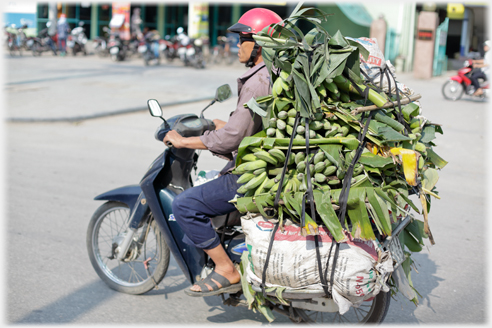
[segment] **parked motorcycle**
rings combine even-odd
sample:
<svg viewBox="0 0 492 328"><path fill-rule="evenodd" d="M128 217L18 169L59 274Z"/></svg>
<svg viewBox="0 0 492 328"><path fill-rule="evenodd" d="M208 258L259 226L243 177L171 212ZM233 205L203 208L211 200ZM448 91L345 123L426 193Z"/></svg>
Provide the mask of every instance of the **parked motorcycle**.
<svg viewBox="0 0 492 328"><path fill-rule="evenodd" d="M191 172L196 166L200 152L185 148L177 149L168 144L167 148L154 161L138 185L131 185L115 189L96 196L95 200L107 201L97 209L90 220L87 232L87 248L92 265L99 276L111 289L130 294L143 294L157 287L166 274L171 252L190 285L204 278L213 270L214 264L202 250L182 242L183 233L172 212L172 202L175 197L186 189L193 187ZM381 292L375 297L366 301L358 308L352 308L343 316L339 315L336 303L319 290L300 290L287 288L282 295L289 305L279 303L271 292L268 301L269 308L289 317L293 322L321 322L325 320L342 322L377 323L383 321L389 307L390 293ZM174 116L167 120L162 117L162 110L157 100L148 100L148 107L152 116L161 118L163 122L155 132L155 138L161 142L170 130L174 130L184 137L201 136L205 131L216 129L213 121L204 118L203 112L215 102L223 102L231 96L231 89L227 84L218 88L214 100L203 109L199 117L194 114L183 114ZM221 242L232 261L238 265L242 253L245 249L245 238L240 223L240 215L237 211L226 215L212 218L212 224L221 238ZM408 216L393 231L392 237L381 242L383 250L390 250L394 259L398 258L396 265L400 265L405 258L398 242L398 235L411 220ZM249 307L246 300L242 298L242 290L219 295L225 305ZM261 289L253 287L258 293ZM393 278L398 283L397 275Z"/></svg>
<svg viewBox="0 0 492 328"><path fill-rule="evenodd" d="M48 51L52 51L55 56L57 55L57 50L56 43L53 37L48 34L48 29L49 27L47 23L47 28L44 29L39 32L37 36L33 39L33 43L31 48L33 53L33 56L40 56L43 52Z"/></svg>
<svg viewBox="0 0 492 328"><path fill-rule="evenodd" d="M178 54L181 60L185 66L191 66L197 68L205 68L206 63L203 52L203 39L192 39L188 45L178 48Z"/></svg>
<svg viewBox="0 0 492 328"><path fill-rule="evenodd" d="M95 37L93 41L93 47L94 51L97 55L101 57L105 57L109 55L108 43L108 39L107 35L110 33L110 29L107 27L103 27L103 29L104 35L102 36Z"/></svg>
<svg viewBox="0 0 492 328"><path fill-rule="evenodd" d="M151 61L155 61L158 66L160 63L160 58L159 39L159 35L151 31L146 34L140 44L138 48L138 52L140 53L143 58L145 66L148 66Z"/></svg>
<svg viewBox="0 0 492 328"><path fill-rule="evenodd" d="M118 33L111 33L108 43L108 47L111 59L116 62L118 61L122 61L126 58L126 54L128 49L126 44L121 39Z"/></svg>
<svg viewBox="0 0 492 328"><path fill-rule="evenodd" d="M4 25L6 49L7 48L8 49L10 56L14 56L17 51L20 57L21 55L22 57L22 48L19 41L17 33L19 32L16 28L15 24L11 24L13 25Z"/></svg>
<svg viewBox="0 0 492 328"><path fill-rule="evenodd" d="M86 36L84 31L83 22L79 22L79 26L75 28L72 30L70 35L68 36L67 43L68 48L72 49L72 53L75 57L78 52L82 52L85 55L87 55L86 47L85 46L88 40Z"/></svg>
<svg viewBox="0 0 492 328"><path fill-rule="evenodd" d="M468 95L481 99L488 97L489 90L489 86L488 81L479 80L480 86L484 91L483 95L479 96L473 96L475 92L475 88L472 84L470 78L473 72L473 63L471 59L467 59L464 63L463 67L458 70L457 75L453 76L447 81L445 83L442 88L442 94L446 99L455 101L461 99L464 94Z"/></svg>
<svg viewBox="0 0 492 328"><path fill-rule="evenodd" d="M164 56L168 62L172 62L175 58L179 58L178 51L178 50L180 46L179 42L176 37L172 37L172 38L168 35L166 35L165 38L160 41L160 51L163 52Z"/></svg>

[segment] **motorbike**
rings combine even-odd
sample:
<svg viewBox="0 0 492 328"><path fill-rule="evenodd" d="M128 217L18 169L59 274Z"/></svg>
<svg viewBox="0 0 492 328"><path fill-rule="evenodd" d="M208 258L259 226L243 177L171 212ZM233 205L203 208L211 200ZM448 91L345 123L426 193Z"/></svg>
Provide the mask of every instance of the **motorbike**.
<svg viewBox="0 0 492 328"><path fill-rule="evenodd" d="M82 52L85 55L87 55L86 47L85 46L88 40L86 36L84 31L83 22L79 22L79 26L75 28L72 30L70 35L68 36L67 43L68 48L72 49L72 53L75 57L78 52Z"/></svg>
<svg viewBox="0 0 492 328"><path fill-rule="evenodd" d="M109 40L107 45L111 59L116 62L125 60L127 54L128 46L121 39L118 33L111 33Z"/></svg>
<svg viewBox="0 0 492 328"><path fill-rule="evenodd" d="M31 48L33 53L33 56L40 56L43 52L48 51L52 51L55 56L57 55L57 50L56 43L53 37L48 34L48 29L46 28L39 32L37 36L33 39L33 43Z"/></svg>
<svg viewBox="0 0 492 328"><path fill-rule="evenodd" d="M150 61L155 61L158 66L160 63L160 57L159 40L151 33L146 35L145 35L138 48L138 52L140 53L143 58L145 66L149 65Z"/></svg>
<svg viewBox="0 0 492 328"><path fill-rule="evenodd" d="M94 51L97 55L101 57L105 57L109 55L109 50L107 45L108 43L108 39L106 35L110 33L110 29L107 27L103 27L103 31L105 32L105 35L94 38L93 43L93 47Z"/></svg>
<svg viewBox="0 0 492 328"><path fill-rule="evenodd" d="M5 38L6 46L9 52L10 56L14 56L17 51L20 57L21 55L22 57L22 41L21 37L18 33L23 33L22 29L17 29L15 25L16 24L9 25L11 26L6 25L4 28L5 32ZM24 36L25 38L25 33Z"/></svg>
<svg viewBox="0 0 492 328"><path fill-rule="evenodd" d="M206 64L203 51L203 40L198 38L199 39L193 39L185 46L181 46L178 50L178 55L185 66L191 66L197 68L205 68Z"/></svg>
<svg viewBox="0 0 492 328"><path fill-rule="evenodd" d="M199 151L184 148L176 149L169 142L166 148L153 162L139 183L114 189L98 195L93 199L105 202L94 213L89 223L86 238L88 254L92 265L99 277L113 290L130 294L143 294L157 287L166 274L171 252L183 274L190 284L206 277L214 269L214 264L204 251L184 243L182 239L184 235L172 212L172 202L177 195L194 186L191 174L193 169L197 170ZM342 316L338 314L338 307L332 298L326 297L323 291L291 289L287 288L282 295L289 305L281 304L275 297L275 292L266 292L271 297L266 301L271 309L286 316L293 322L353 321L361 323L375 323L383 321L390 305L390 292L381 292L376 296L368 300L358 308L352 308ZM214 121L204 118L204 111L215 102L222 102L231 97L231 90L228 84L217 88L215 97L201 112L200 116L193 114L180 114L167 119L162 118L163 113L158 101L154 99L148 100L147 104L151 115L163 121L154 133L155 139L161 142L169 131L174 130L184 137L201 136L205 131L215 129ZM241 227L239 211L235 211L226 215L212 218L212 225L221 238L221 243L232 261L238 266L245 248L245 237ZM410 217L405 217L393 232L393 237L382 242L382 249L388 249L397 257L400 265L405 258L400 246L392 242L410 221ZM224 305L249 307L240 289L214 296L221 297ZM253 287L258 292L262 292L259 288Z"/></svg>
<svg viewBox="0 0 492 328"><path fill-rule="evenodd" d="M488 97L489 90L489 86L488 81L479 80L480 86L484 92L481 96L472 96L476 92L475 88L472 84L470 78L473 72L473 63L471 59L467 59L464 63L463 67L458 70L457 75L453 76L447 81L445 83L442 88L442 93L445 99L455 101L461 99L464 94L481 99L484 99Z"/></svg>
<svg viewBox="0 0 492 328"><path fill-rule="evenodd" d="M178 51L178 50L180 46L179 42L176 37L171 38L169 35L166 35L164 39L160 40L160 51L163 52L164 56L168 62L172 62L175 58L179 58Z"/></svg>

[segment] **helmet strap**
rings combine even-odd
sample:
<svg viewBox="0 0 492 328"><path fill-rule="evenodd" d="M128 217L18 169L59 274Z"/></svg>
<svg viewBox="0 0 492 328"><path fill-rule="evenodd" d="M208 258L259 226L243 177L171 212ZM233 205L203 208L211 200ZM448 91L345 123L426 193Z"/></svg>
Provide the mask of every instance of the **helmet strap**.
<svg viewBox="0 0 492 328"><path fill-rule="evenodd" d="M256 64L254 63L256 56L257 58L258 51L260 47L255 41L255 44L250 56L249 60L245 64L246 67L252 67Z"/></svg>

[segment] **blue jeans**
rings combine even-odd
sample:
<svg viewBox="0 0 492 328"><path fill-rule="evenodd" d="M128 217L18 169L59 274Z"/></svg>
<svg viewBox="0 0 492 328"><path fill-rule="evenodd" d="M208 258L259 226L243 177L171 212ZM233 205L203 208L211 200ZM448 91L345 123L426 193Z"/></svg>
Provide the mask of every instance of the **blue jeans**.
<svg viewBox="0 0 492 328"><path fill-rule="evenodd" d="M206 183L186 190L177 196L174 200L172 205L173 213L177 222L185 234L183 241L188 244L205 250L214 248L220 244L220 239L213 227L210 218L226 214L235 211L236 207L229 202L236 194L237 189L242 185L237 183L238 175L230 174L226 174Z"/></svg>

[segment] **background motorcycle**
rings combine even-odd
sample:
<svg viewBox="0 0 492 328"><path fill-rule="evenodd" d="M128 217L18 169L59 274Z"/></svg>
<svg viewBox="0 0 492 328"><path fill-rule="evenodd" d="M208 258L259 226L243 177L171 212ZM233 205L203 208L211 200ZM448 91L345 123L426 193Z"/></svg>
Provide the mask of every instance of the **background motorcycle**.
<svg viewBox="0 0 492 328"><path fill-rule="evenodd" d="M143 294L155 288L163 279L167 271L171 251L179 267L190 284L208 275L213 269L214 264L202 250L186 244L182 241L183 233L172 214L172 201L176 195L193 186L191 172L196 166L199 155L195 150L183 148L177 149L168 144L169 148L156 158L138 185L131 185L115 189L97 196L95 200L107 201L96 210L90 221L87 232L87 248L92 265L99 276L111 289L131 294ZM283 294L289 305L279 304L273 297L269 302L270 308L288 317L295 322L319 322L325 319L332 321L338 319L343 322L352 321L363 323L383 321L389 307L390 293L381 292L375 297L361 305L358 309L353 308L343 316L338 315L338 308L331 298L326 298L323 291L308 292L298 290L286 289ZM159 117L164 121L155 132L155 138L161 143L168 131L173 130L186 137L202 135L206 130L215 129L213 122L203 117L203 112L216 101L221 102L231 96L230 86L226 85L218 89L214 100L202 110L200 118L193 114L177 115L166 121L162 116L162 110L157 100L149 100L148 105L152 116ZM233 262L238 265L245 241L240 224L240 215L237 211L224 216L212 218L212 224L221 238L221 243ZM232 294L220 295L225 305L248 307L247 302L241 298L242 291ZM398 234L411 220L407 216L393 232L393 239L398 241ZM383 247L391 249L386 242Z"/></svg>
<svg viewBox="0 0 492 328"><path fill-rule="evenodd" d="M189 44L185 46L181 46L178 50L178 54L181 60L185 66L191 66L197 68L205 68L206 63L203 52L203 39L192 39Z"/></svg>
<svg viewBox="0 0 492 328"><path fill-rule="evenodd" d="M166 35L165 38L160 41L160 50L163 52L164 56L168 62L172 62L175 58L179 58L178 51L178 50L180 46L179 42L176 37L172 37L172 38L168 35Z"/></svg>
<svg viewBox="0 0 492 328"><path fill-rule="evenodd" d="M48 34L48 28L45 28L38 33L38 36L33 39L32 49L33 55L34 56L40 56L43 52L48 51L52 51L56 57L57 53L56 43L53 37Z"/></svg>
<svg viewBox="0 0 492 328"><path fill-rule="evenodd" d="M110 54L111 59L116 62L117 61L122 61L126 58L128 47L121 39L118 33L119 32L112 32L109 39L108 44L108 50Z"/></svg>
<svg viewBox="0 0 492 328"><path fill-rule="evenodd" d="M464 63L463 67L458 70L457 75L450 77L450 80L446 81L442 88L442 93L445 99L456 101L462 98L463 94L469 95L473 96L475 88L472 84L470 78L474 70L473 67L472 60L468 58ZM488 96L489 90L489 86L488 81L484 81L480 79L480 86L484 91L483 95L479 96L474 96L482 99Z"/></svg>
<svg viewBox="0 0 492 328"><path fill-rule="evenodd" d="M109 50L107 45L108 43L108 39L107 35L110 33L110 29L107 27L103 27L104 34L93 39L93 47L94 51L97 55L101 57L105 57L109 55Z"/></svg>
<svg viewBox="0 0 492 328"><path fill-rule="evenodd" d="M149 31L144 37L138 48L138 52L142 55L144 62L145 66L149 65L150 61L154 60L158 66L160 63L160 57L159 40L155 34Z"/></svg>
<svg viewBox="0 0 492 328"><path fill-rule="evenodd" d="M6 25L4 28L5 33L5 37L6 47L8 50L11 56L14 56L17 51L21 57L22 55L22 51L17 38L17 33L14 23L10 26Z"/></svg>
<svg viewBox="0 0 492 328"><path fill-rule="evenodd" d="M79 22L79 26L75 28L72 30L70 35L68 36L67 43L68 48L72 49L72 53L75 57L78 52L82 52L85 55L87 55L86 47L85 46L88 40L86 36L84 31L83 22Z"/></svg>

